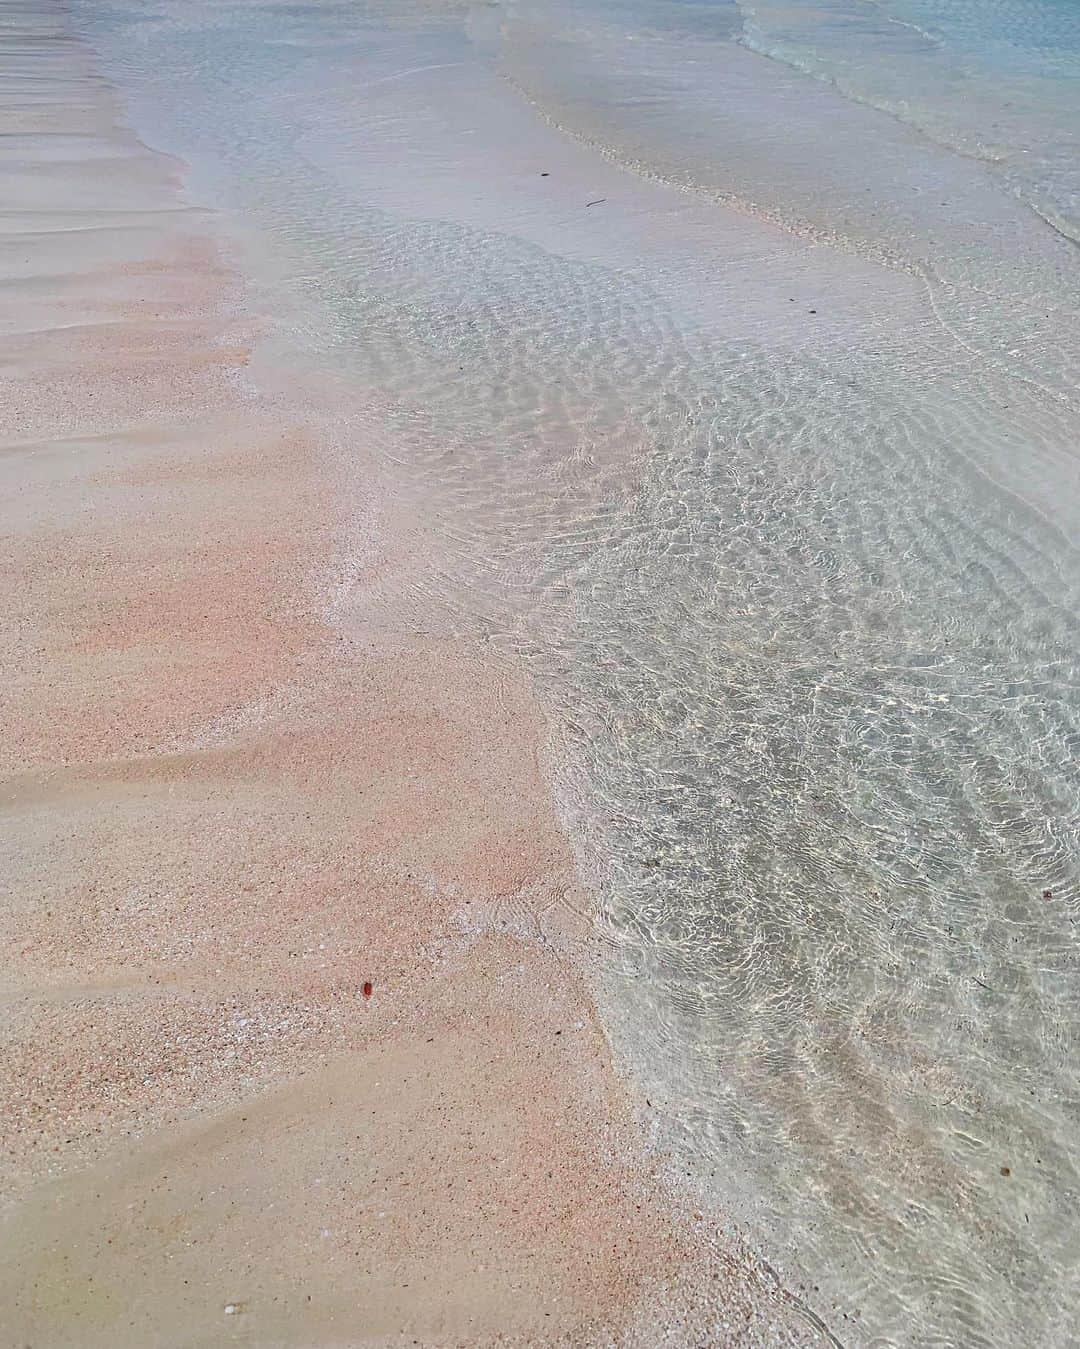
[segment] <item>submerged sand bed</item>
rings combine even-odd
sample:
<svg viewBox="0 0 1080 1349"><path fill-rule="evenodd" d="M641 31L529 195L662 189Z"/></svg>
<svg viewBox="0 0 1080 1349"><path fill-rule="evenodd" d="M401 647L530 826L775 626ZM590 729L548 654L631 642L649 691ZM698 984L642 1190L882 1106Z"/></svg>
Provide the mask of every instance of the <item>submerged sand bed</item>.
<svg viewBox="0 0 1080 1349"><path fill-rule="evenodd" d="M257 328L205 215L183 205L175 168L126 134L89 53L64 31L60 7L7 5L0 17L0 96L12 134L0 148L2 216L4 630L2 1093L4 1342L31 1345L784 1343L819 1338L800 1309L712 1218L680 1208L645 1164L631 1100L615 1074L583 973L591 945L587 908L543 773L544 720L527 687L467 643L335 624L333 595L417 565L386 534L374 492L305 399L242 378ZM366 511L364 564L356 568L357 502Z"/></svg>

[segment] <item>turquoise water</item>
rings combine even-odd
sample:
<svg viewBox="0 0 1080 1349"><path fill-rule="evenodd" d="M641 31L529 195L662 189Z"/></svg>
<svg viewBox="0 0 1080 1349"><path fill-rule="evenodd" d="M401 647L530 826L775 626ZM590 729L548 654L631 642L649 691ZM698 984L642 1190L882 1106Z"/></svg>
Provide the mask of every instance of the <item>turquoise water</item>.
<svg viewBox="0 0 1080 1349"><path fill-rule="evenodd" d="M1072 4L759 3L401 4L78 0L74 10L148 141L193 163L192 196L230 211L252 243L261 302L281 320L270 347L347 391L340 434L374 455L385 487L438 524L430 562L396 593L350 597L356 615L463 634L528 671L548 704L562 751L559 788L597 897L603 1012L660 1150L736 1217L845 1344L1071 1345L1079 1309L1080 1015L1080 310L1076 152L1080 10Z"/></svg>

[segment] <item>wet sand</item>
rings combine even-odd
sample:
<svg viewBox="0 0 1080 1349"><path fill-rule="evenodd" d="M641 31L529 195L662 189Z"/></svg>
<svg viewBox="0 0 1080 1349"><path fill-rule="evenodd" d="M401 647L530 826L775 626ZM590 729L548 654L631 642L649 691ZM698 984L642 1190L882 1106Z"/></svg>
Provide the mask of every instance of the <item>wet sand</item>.
<svg viewBox="0 0 1080 1349"><path fill-rule="evenodd" d="M355 445L346 453L307 392L248 371L260 326L205 214L184 203L179 169L129 136L89 52L64 31L60 9L3 6L0 92L11 131L0 151L2 217L4 642L2 979L3 1291L7 1343L39 1346L573 1343L718 1344L820 1342L807 1317L716 1217L681 1203L646 1155L635 1103L616 1075L588 990L589 910L546 781L544 720L527 687L469 643L341 621L336 598L425 565L404 552Z"/></svg>

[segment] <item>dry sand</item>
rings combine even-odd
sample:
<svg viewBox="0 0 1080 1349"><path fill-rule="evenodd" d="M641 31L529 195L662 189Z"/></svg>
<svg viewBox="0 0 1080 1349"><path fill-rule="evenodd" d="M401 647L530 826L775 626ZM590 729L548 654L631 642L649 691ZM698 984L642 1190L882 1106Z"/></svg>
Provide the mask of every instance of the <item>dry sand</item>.
<svg viewBox="0 0 1080 1349"><path fill-rule="evenodd" d="M0 1342L16 1346L723 1343L820 1342L801 1308L711 1219L678 1204L646 1161L630 1095L616 1076L588 991L589 916L543 772L544 721L527 688L464 642L342 627L331 597L407 565L351 455L282 387L253 392L243 372L256 331L206 215L183 205L175 167L127 135L88 54L42 6L4 6L0 89L9 135L0 143L3 535L3 998L0 1114L4 1151ZM366 513L366 565L351 573L359 502Z"/></svg>

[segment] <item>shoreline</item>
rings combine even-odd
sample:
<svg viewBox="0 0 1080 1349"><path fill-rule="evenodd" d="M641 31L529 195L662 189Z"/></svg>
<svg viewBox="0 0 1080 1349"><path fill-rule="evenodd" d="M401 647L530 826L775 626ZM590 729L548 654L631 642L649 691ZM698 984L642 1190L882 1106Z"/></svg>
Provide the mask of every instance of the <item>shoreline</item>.
<svg viewBox="0 0 1080 1349"><path fill-rule="evenodd" d="M4 1289L13 1336L50 1345L273 1343L820 1343L800 1309L729 1235L672 1196L645 1155L629 1092L617 1076L583 969L591 936L565 899L579 884L543 769L543 716L527 687L462 639L346 629L328 617L333 577L390 587L403 564L369 501L366 555L354 574L352 500L372 493L289 387L244 391L259 316L245 315L242 280L223 262L210 215L183 206L174 167L126 134L86 50L50 15L9 4L29 70L50 69L47 89L16 73L7 97L21 131L1 165L11 199L33 203L4 233L20 243L7 277L4 320L14 338L5 393L10 670L4 779L11 892L6 910L5 1249Z"/></svg>

